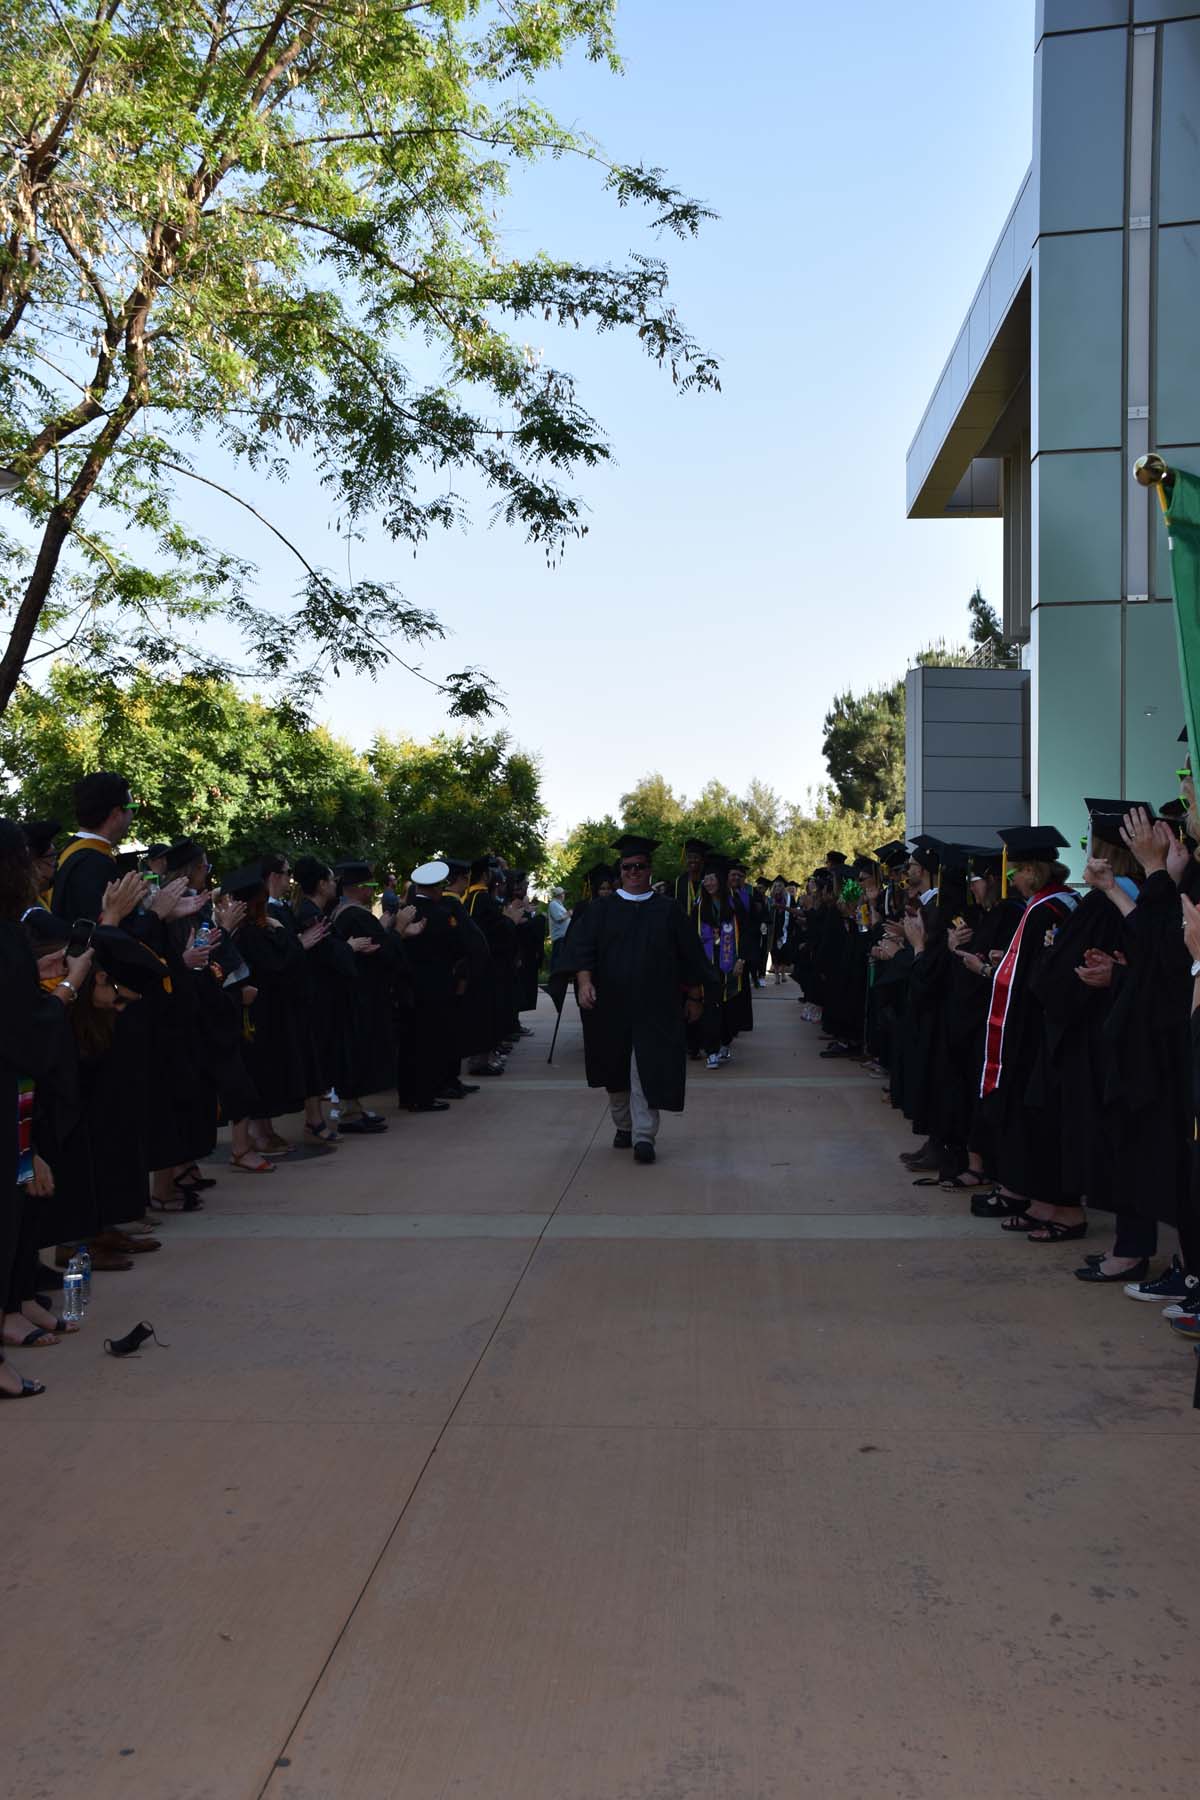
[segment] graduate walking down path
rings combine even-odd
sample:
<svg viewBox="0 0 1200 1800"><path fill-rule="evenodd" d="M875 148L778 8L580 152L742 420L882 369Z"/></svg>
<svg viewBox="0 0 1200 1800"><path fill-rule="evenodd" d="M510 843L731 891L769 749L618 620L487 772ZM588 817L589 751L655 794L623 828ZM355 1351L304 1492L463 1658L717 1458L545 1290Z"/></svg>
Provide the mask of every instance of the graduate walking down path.
<svg viewBox="0 0 1200 1800"><path fill-rule="evenodd" d="M445 1119L404 1111L339 1151L335 1187L322 1157L284 1160L269 1181L221 1181L204 1209L166 1223L172 1253L100 1284L70 1378L5 1414L10 1469L5 1526L23 1552L8 1571L11 1616L55 1622L5 1642L7 1791L232 1800L798 1800L1023 1798L1165 1792L1195 1731L1195 1680L1185 1591L1200 1461L1184 1353L1149 1306L1113 1305L1069 1277L1070 1243L1033 1255L947 1194L916 1187L898 1156L909 1130L858 1062L825 1059L792 983L755 994L754 1029L717 1072L690 1063L686 1115L666 1124L653 1171L613 1147L609 1099L586 1086L580 1015L568 996L554 1066L530 1053ZM144 1316L163 1340L120 1362L99 1349ZM542 996L539 1042L555 1017Z"/></svg>

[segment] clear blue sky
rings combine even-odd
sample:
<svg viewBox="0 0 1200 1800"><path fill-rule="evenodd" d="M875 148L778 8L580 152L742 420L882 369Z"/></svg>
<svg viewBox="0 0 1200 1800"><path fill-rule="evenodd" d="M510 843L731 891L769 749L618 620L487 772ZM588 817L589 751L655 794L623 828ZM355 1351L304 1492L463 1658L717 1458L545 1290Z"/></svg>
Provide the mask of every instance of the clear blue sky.
<svg viewBox="0 0 1200 1800"><path fill-rule="evenodd" d="M455 633L424 656L430 673L477 662L504 688L513 738L543 759L545 790L557 830L609 808L640 774L656 768L687 794L715 775L737 790L759 775L792 800L823 779L821 716L835 692L894 678L926 641L964 636L965 601L977 581L998 601L1001 555L998 523L904 520L904 455L1030 157L1033 0L860 0L852 7L807 0L769 0L735 9L724 0L625 0L620 29L626 76L574 65L541 90L563 118L591 132L615 159L657 163L721 214L696 243L666 242L676 304L698 338L723 360L723 394L680 397L630 339L534 336L581 375L582 397L610 431L617 462L581 485L591 507L590 535L556 568L481 513L476 530L433 542L414 560L378 535L354 550L354 573L387 573ZM576 163L523 180L505 215L513 249L613 258L655 247L636 212L616 210L591 170ZM326 692L324 720L361 745L377 727L424 737L445 723L438 699L400 671L379 682L342 680ZM339 552L319 490L302 480L263 499L317 560L336 565ZM268 541L221 515L264 570L264 593L293 584Z"/></svg>

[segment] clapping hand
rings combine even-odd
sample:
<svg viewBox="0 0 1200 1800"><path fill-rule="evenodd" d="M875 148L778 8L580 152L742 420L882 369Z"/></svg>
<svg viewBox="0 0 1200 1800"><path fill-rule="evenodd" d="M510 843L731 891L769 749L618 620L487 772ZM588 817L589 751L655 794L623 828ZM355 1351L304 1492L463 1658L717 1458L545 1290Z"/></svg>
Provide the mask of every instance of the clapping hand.
<svg viewBox="0 0 1200 1800"><path fill-rule="evenodd" d="M214 916L222 931L228 935L232 935L242 923L246 915L247 909L245 902L236 900L228 896L223 896L214 905Z"/></svg>
<svg viewBox="0 0 1200 1800"><path fill-rule="evenodd" d="M131 871L108 884L104 891L99 922L106 926L117 927L141 905L150 890L148 885L136 871Z"/></svg>
<svg viewBox="0 0 1200 1800"><path fill-rule="evenodd" d="M1183 916L1183 928L1185 944L1194 962L1200 960L1200 911L1192 901L1185 895L1180 897Z"/></svg>
<svg viewBox="0 0 1200 1800"><path fill-rule="evenodd" d="M299 940L303 948L307 950L321 943L328 934L330 928L329 921L325 919L318 919L299 933ZM356 941L350 940L352 944Z"/></svg>
<svg viewBox="0 0 1200 1800"><path fill-rule="evenodd" d="M1163 821L1152 821L1146 809L1135 806L1125 817L1120 829L1122 840L1148 875L1166 868L1168 846L1171 834Z"/></svg>
<svg viewBox="0 0 1200 1800"><path fill-rule="evenodd" d="M189 934L188 944L184 951L182 960L189 969L198 970L206 968L212 953L213 945L211 941L201 946L195 945L195 933L194 928Z"/></svg>
<svg viewBox="0 0 1200 1800"><path fill-rule="evenodd" d="M380 947L376 940L368 936L351 937L347 941L349 946L356 954L365 955L376 953Z"/></svg>
<svg viewBox="0 0 1200 1800"><path fill-rule="evenodd" d="M950 949L955 952L959 952L972 941L973 932L970 926L965 925L959 926L953 926L947 934L947 942Z"/></svg>
<svg viewBox="0 0 1200 1800"><path fill-rule="evenodd" d="M1085 884L1100 891L1106 892L1112 889L1115 883L1115 877L1107 859L1092 857L1086 863L1083 875Z"/></svg>
<svg viewBox="0 0 1200 1800"><path fill-rule="evenodd" d="M925 934L924 917L919 913L914 914L906 914L904 921L904 934L909 944L918 952L924 949L925 941Z"/></svg>

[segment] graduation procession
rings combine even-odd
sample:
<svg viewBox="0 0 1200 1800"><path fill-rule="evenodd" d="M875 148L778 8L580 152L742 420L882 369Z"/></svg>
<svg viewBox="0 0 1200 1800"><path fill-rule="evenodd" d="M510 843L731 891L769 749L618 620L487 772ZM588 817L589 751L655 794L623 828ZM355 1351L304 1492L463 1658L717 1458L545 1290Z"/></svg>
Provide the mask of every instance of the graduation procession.
<svg viewBox="0 0 1200 1800"><path fill-rule="evenodd" d="M193 836L125 851L138 803L124 775L100 771L76 782L74 833L54 821L0 821L0 1049L17 1136L15 1198L0 1214L0 1301L4 1313L0 1398L30 1398L46 1390L26 1365L83 1328L92 1277L127 1272L168 1243L172 1215L199 1213L219 1179L268 1184L289 1157L322 1157L390 1129L378 1097L399 1113L445 1115L505 1073L508 1058L534 1031L522 1018L537 1007L548 920L530 902L528 877L491 852L429 860L411 870L398 896L390 872L363 860L265 851L240 867L214 873L202 841Z"/></svg>
<svg viewBox="0 0 1200 1800"><path fill-rule="evenodd" d="M1170 1333L1190 1346L1200 1342L1200 1157L1196 1127L1200 1082L1200 825L1190 767L1180 771L1183 792L1157 809L1144 802L1092 797L1080 800L1083 882L1072 885L1061 857L1070 840L1051 823L1001 829L993 847L948 843L924 833L853 857L834 850L806 881L789 932L791 975L801 988L801 1018L822 1027L822 1060L859 1063L880 1080L883 1099L908 1123L915 1141L897 1156L937 1209L951 1201L1037 1256L1056 1250L1062 1275L1158 1308ZM1091 1237L1096 1250L1061 1252Z"/></svg>

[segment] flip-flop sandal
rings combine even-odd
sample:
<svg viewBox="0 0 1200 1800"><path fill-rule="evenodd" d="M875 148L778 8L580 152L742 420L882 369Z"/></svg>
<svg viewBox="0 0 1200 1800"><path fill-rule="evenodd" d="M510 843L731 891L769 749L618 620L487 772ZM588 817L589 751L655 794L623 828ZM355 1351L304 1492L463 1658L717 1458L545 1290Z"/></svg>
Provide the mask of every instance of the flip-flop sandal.
<svg viewBox="0 0 1200 1800"><path fill-rule="evenodd" d="M22 1377L20 1390L15 1393L5 1389L0 1389L0 1399L14 1399L34 1396L46 1392L44 1384L31 1379Z"/></svg>
<svg viewBox="0 0 1200 1800"><path fill-rule="evenodd" d="M176 1177L175 1183L176 1187L183 1186L193 1189L207 1189L217 1185L216 1177L204 1177L197 1165L193 1164Z"/></svg>
<svg viewBox="0 0 1200 1800"><path fill-rule="evenodd" d="M991 1193L996 1192L995 1183L982 1176L974 1180L964 1179L966 1172L961 1170L958 1174L939 1183L945 1190L954 1192L965 1191L976 1193L983 1189Z"/></svg>
<svg viewBox="0 0 1200 1800"><path fill-rule="evenodd" d="M275 1172L275 1164L262 1155L253 1163L243 1160L242 1156L234 1154L230 1158L230 1166L233 1170L250 1175L259 1175ZM242 1153L249 1156L254 1153Z"/></svg>
<svg viewBox="0 0 1200 1800"><path fill-rule="evenodd" d="M32 1327L25 1337L15 1341L3 1340L6 1349L10 1348L21 1349L56 1347L60 1340L48 1328Z"/></svg>
<svg viewBox="0 0 1200 1800"><path fill-rule="evenodd" d="M340 1141L338 1132L333 1129L327 1124L316 1126L306 1123L304 1129L306 1134L321 1143L332 1146Z"/></svg>

